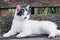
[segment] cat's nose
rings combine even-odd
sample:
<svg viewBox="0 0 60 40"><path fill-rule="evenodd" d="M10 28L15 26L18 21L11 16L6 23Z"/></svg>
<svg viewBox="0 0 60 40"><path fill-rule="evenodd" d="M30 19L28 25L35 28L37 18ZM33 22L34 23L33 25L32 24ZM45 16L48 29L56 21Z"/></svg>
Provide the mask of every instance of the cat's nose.
<svg viewBox="0 0 60 40"><path fill-rule="evenodd" d="M26 19L28 17L23 18Z"/></svg>

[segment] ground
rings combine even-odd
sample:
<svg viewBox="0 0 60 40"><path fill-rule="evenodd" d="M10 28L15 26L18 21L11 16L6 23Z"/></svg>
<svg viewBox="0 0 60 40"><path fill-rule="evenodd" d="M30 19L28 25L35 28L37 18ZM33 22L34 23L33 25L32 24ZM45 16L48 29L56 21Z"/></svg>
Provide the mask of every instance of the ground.
<svg viewBox="0 0 60 40"><path fill-rule="evenodd" d="M12 37L7 38L3 38L1 34L0 36L0 40L60 40L60 37L55 37L57 38L49 39L47 36L49 35L43 35L31 37L20 38Z"/></svg>

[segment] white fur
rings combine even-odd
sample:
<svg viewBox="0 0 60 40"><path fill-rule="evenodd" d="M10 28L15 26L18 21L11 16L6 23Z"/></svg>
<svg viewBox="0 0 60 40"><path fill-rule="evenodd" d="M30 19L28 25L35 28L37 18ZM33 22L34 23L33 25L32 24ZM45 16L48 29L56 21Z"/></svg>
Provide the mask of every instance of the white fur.
<svg viewBox="0 0 60 40"><path fill-rule="evenodd" d="M16 15L17 11L16 10L12 24L12 26L9 32L4 34L3 37L9 37L17 33L20 33L15 37L24 37L32 35L34 35L38 34L36 35L41 34L48 34L50 35L47 37L51 38L49 37L54 37L58 35L60 35L60 30L57 29L57 25L54 23L50 21L39 21L29 20L30 15L27 15L27 11L24 12L24 15L20 16L18 16ZM27 17L27 19L24 19L24 17Z"/></svg>

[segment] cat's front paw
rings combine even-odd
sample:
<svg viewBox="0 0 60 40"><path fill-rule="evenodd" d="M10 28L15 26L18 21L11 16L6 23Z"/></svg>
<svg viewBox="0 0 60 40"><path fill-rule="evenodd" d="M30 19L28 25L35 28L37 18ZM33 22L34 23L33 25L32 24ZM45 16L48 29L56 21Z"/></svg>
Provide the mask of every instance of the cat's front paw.
<svg viewBox="0 0 60 40"><path fill-rule="evenodd" d="M22 36L18 35L15 37L19 38Z"/></svg>
<svg viewBox="0 0 60 40"><path fill-rule="evenodd" d="M7 33L3 34L3 37L9 37L11 36Z"/></svg>

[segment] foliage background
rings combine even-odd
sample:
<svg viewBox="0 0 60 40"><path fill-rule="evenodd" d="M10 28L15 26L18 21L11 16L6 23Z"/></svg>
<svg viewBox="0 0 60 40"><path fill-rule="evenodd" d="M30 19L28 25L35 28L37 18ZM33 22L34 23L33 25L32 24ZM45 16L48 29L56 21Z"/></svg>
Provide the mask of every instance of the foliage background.
<svg viewBox="0 0 60 40"><path fill-rule="evenodd" d="M47 7L45 8L35 8L34 11L35 11L34 14L60 14L60 7ZM15 14L15 9L9 9L9 13L12 15L14 12Z"/></svg>

